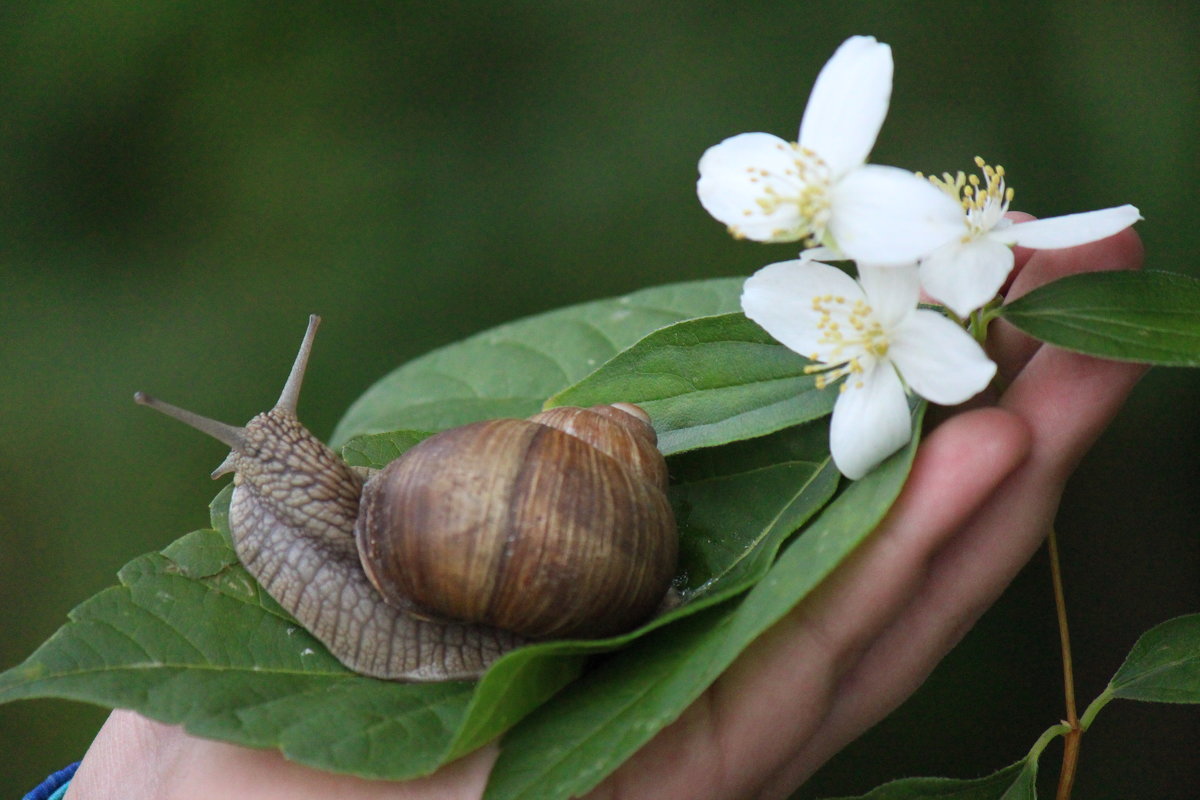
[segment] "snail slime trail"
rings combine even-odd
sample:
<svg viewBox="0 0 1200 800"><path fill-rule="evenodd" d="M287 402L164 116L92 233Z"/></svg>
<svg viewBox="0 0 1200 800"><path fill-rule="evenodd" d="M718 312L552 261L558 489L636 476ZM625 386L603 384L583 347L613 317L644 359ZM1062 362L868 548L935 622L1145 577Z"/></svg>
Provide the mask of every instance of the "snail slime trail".
<svg viewBox="0 0 1200 800"><path fill-rule="evenodd" d="M630 630L653 615L668 595L677 560L677 532L666 493L667 469L648 416L634 404L552 409L523 420L497 418L434 434L377 472L351 468L296 419L298 396L320 318L313 315L277 405L237 428L137 393L135 399L221 441L232 449L212 477L234 474L229 523L237 556L262 587L350 669L368 675L396 680L434 681L478 678L499 656L533 639L608 636Z"/></svg>

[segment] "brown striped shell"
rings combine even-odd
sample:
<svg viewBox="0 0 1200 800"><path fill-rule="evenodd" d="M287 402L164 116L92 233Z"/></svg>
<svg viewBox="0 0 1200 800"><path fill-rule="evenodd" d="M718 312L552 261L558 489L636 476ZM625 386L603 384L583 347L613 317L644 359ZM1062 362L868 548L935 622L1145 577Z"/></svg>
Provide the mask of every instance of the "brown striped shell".
<svg viewBox="0 0 1200 800"><path fill-rule="evenodd" d="M628 630L652 615L668 591L676 566L677 540L674 519L665 493L668 472L647 415L637 406L618 404L589 408L555 408L525 420L499 419L466 425L431 436L371 478L364 488L355 533L365 573L387 603L431 617L485 624L533 638L605 636Z"/></svg>

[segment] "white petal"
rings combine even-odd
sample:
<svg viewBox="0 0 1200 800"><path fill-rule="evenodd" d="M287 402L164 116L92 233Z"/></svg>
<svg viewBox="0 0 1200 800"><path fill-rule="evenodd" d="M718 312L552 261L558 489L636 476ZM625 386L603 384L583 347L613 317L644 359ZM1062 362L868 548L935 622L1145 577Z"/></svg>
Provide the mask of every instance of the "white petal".
<svg viewBox="0 0 1200 800"><path fill-rule="evenodd" d="M769 203L769 214L759 200L770 199L769 191L782 198L798 197L805 187L795 176L795 152L787 141L766 133L745 133L729 138L707 150L700 160L697 193L703 207L715 218L729 227L732 233L754 240L775 242L795 241L806 236L808 221L800 217L796 203Z"/></svg>
<svg viewBox="0 0 1200 800"><path fill-rule="evenodd" d="M863 298L863 293L857 282L837 268L819 262L795 260L768 265L751 276L744 284L741 302L744 313L786 347L806 357L818 356L824 347L818 343L821 333L817 327L818 314L813 310L813 297L829 294L845 297L851 300Z"/></svg>
<svg viewBox="0 0 1200 800"><path fill-rule="evenodd" d="M1010 247L985 236L965 243L955 241L940 248L920 263L920 283L928 294L948 307L958 315L964 317L993 299L1003 285L1014 264L1014 256Z"/></svg>
<svg viewBox="0 0 1200 800"><path fill-rule="evenodd" d="M911 419L903 385L890 364L884 361L863 375L852 375L847 378L846 388L838 397L832 415L830 431L831 454L837 467L846 477L857 480L865 475L882 460L908 442L911 437Z"/></svg>
<svg viewBox="0 0 1200 800"><path fill-rule="evenodd" d="M1128 227L1141 219L1139 210L1130 204L1111 208L1019 223L991 233L990 237L1006 243L1037 249L1054 249L1072 247L1106 238Z"/></svg>
<svg viewBox="0 0 1200 800"><path fill-rule="evenodd" d="M889 357L910 387L919 395L940 405L956 405L969 399L984 389L995 374L996 366L970 334L938 312L921 309L910 316L900 328L890 332Z"/></svg>
<svg viewBox="0 0 1200 800"><path fill-rule="evenodd" d="M903 319L916 310L920 299L920 284L917 266L913 264L895 267L880 267L859 263L858 268L859 281L876 318L885 330L890 330L900 324Z"/></svg>
<svg viewBox="0 0 1200 800"><path fill-rule="evenodd" d="M798 140L802 147L809 148L822 158L830 168L835 179L865 162L874 144L888 109L892 87L893 64L890 47L868 36L856 36L845 41L823 67L813 87L802 119Z"/></svg>
<svg viewBox="0 0 1200 800"><path fill-rule="evenodd" d="M926 180L899 168L876 165L866 165L854 170L833 186L831 194L831 215L829 230L835 244L848 258L880 266L902 265L916 261L952 239L962 235L964 227L962 207L951 197Z"/></svg>

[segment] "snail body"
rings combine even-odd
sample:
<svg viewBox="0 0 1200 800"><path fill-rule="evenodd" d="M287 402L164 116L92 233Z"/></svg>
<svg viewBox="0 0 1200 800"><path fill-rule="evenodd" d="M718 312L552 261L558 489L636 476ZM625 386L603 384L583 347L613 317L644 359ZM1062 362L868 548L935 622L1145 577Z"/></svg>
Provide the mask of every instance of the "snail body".
<svg viewBox="0 0 1200 800"><path fill-rule="evenodd" d="M348 465L300 424L294 411L318 319L314 315L278 403L240 428L213 421L139 393L134 398L221 440L232 449L213 477L234 473L229 525L238 558L259 584L351 670L378 677L421 681L477 678L503 653L537 638L606 636L629 630L650 617L667 596L675 569L677 536L666 492L666 467L647 416L631 404L552 409L525 420L487 420L434 434L373 475Z"/></svg>

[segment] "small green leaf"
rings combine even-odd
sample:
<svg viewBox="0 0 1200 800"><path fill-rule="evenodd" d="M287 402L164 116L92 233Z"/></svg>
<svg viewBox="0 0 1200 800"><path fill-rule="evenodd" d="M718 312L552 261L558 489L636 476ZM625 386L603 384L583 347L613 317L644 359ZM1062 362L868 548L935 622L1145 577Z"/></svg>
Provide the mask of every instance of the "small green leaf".
<svg viewBox="0 0 1200 800"><path fill-rule="evenodd" d="M1171 619L1156 626L1140 637L1111 681L1108 690L1114 697L1145 701L1183 703L1200 703L1200 614L1192 614Z"/></svg>
<svg viewBox="0 0 1200 800"><path fill-rule="evenodd" d="M743 597L712 606L635 641L558 694L553 703L542 706L508 733L485 795L489 800L551 800L576 796L589 791L694 702L750 643L793 608L872 532L903 487L917 445L915 436L909 447L891 457L863 479L853 483L820 513L803 533L785 549L764 577Z"/></svg>
<svg viewBox="0 0 1200 800"><path fill-rule="evenodd" d="M490 417L525 417L538 412L548 396L575 382L653 330L689 318L736 311L742 280L716 279L651 288L620 297L568 307L496 327L413 360L384 377L352 405L331 438L335 448L357 435L398 430L435 431Z"/></svg>
<svg viewBox="0 0 1200 800"><path fill-rule="evenodd" d="M1001 316L1031 336L1061 347L1104 358L1170 366L1200 366L1200 280L1185 275L1154 271L1108 271L1071 275L1036 289L1001 308Z"/></svg>
<svg viewBox="0 0 1200 800"><path fill-rule="evenodd" d="M900 779L880 786L865 794L852 797L831 798L830 800L1036 800L1036 759L1029 759L1015 763L983 778L962 780L958 779L921 777Z"/></svg>
<svg viewBox="0 0 1200 800"><path fill-rule="evenodd" d="M740 312L683 321L655 331L616 356L585 378L548 399L547 406L571 405L584 406L622 401L637 403L652 417L661 449L668 454L759 436L829 414L837 393L816 389L815 377L804 372L813 363L782 346Z"/></svg>

